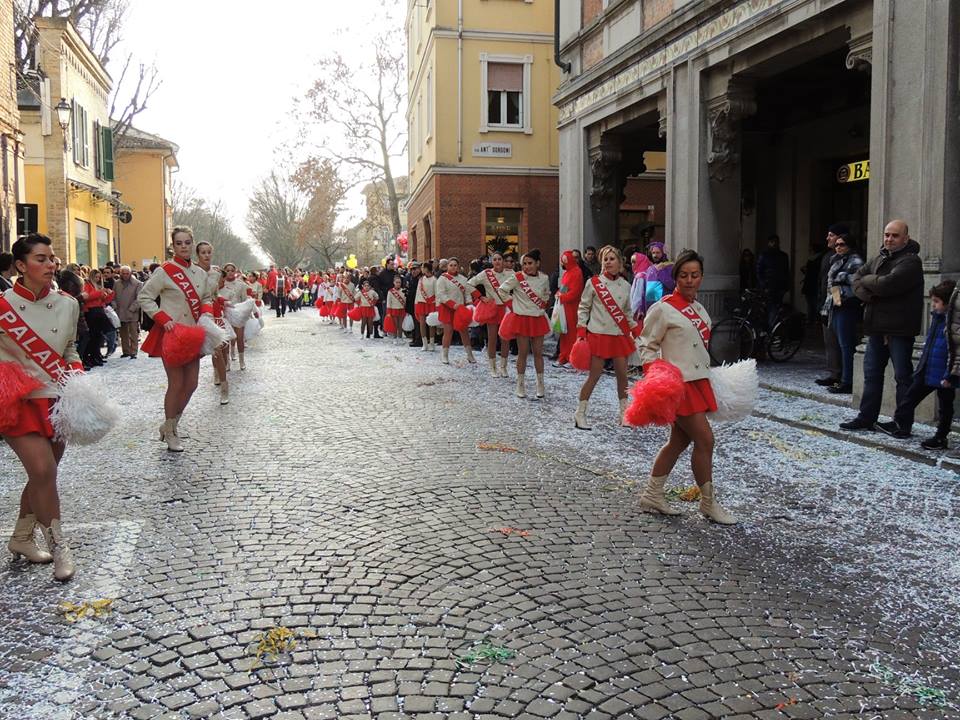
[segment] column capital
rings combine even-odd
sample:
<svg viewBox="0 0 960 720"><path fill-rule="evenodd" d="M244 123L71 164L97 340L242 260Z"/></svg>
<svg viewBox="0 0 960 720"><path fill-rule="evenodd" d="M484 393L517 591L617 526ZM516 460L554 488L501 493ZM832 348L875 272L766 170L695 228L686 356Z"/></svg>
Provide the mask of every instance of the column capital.
<svg viewBox="0 0 960 720"><path fill-rule="evenodd" d="M850 39L848 43L848 52L845 62L847 69L852 70L859 70L867 72L871 71L872 59L872 32L866 32Z"/></svg>
<svg viewBox="0 0 960 720"><path fill-rule="evenodd" d="M619 201L620 189L618 180L621 173L622 155L622 150L619 143L605 136L599 146L590 149L589 158L592 181L590 196L591 206L596 210L601 208L614 201Z"/></svg>
<svg viewBox="0 0 960 720"><path fill-rule="evenodd" d="M753 84L749 79L732 77L728 83L726 92L722 95L706 101L706 111L708 146L707 163L711 179L721 182L726 179L740 160L738 142L739 123L742 119L755 113L757 108Z"/></svg>

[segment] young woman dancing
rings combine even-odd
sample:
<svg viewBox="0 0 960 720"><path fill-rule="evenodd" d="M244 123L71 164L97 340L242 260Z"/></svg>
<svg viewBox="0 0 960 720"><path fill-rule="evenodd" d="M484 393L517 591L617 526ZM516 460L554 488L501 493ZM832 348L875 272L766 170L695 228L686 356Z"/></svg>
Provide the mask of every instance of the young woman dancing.
<svg viewBox="0 0 960 720"><path fill-rule="evenodd" d="M506 340L515 338L518 344L516 396L522 398L526 397L525 384L525 373L528 356L532 351L536 376L536 395L538 399L545 397L543 348L545 335L549 334L550 328L545 312L550 297L549 276L540 272L541 252L534 248L521 257L522 271L509 276L501 286L499 293L503 301L512 297L512 312L507 314L500 326L500 335Z"/></svg>
<svg viewBox="0 0 960 720"><path fill-rule="evenodd" d="M492 268L484 269L468 281L475 287L484 289L484 296L478 301L488 306L479 310L485 317L487 340L487 353L491 377L508 377L507 366L509 351L509 343L505 341L500 343L500 364L497 368L497 348L499 327L509 306L499 294L499 289L511 274L504 267L504 259L502 253L494 253L491 257Z"/></svg>
<svg viewBox="0 0 960 720"><path fill-rule="evenodd" d="M436 300L439 320L443 328L442 351L442 360L443 364L449 364L449 350L453 337L455 316L457 309L468 304L469 300L473 297L479 297L479 292L469 284L468 279L459 273L460 268L458 258L449 258L446 270L437 280L436 289ZM469 363L475 363L467 330L458 330Z"/></svg>
<svg viewBox="0 0 960 720"><path fill-rule="evenodd" d="M223 299L225 308L231 308L245 302L249 298L247 285L239 274L234 263L228 262L223 267L224 278L223 283L218 292L218 297ZM231 341L230 346L231 359L235 360L239 357L239 367L241 371L246 370L244 355L245 351L244 332L246 319L242 318L239 326L230 323L235 335L235 339ZM236 355L233 354L236 347Z"/></svg>
<svg viewBox="0 0 960 720"><path fill-rule="evenodd" d="M361 323L361 338L365 337L370 340L373 336L375 312L379 299L377 292L371 286L370 280L365 278L361 282L361 288L356 294L354 298L359 308Z"/></svg>
<svg viewBox="0 0 960 720"><path fill-rule="evenodd" d="M420 326L423 351L435 352L435 341L434 328L429 326L426 322L427 316L436 311L436 286L437 280L434 276L434 269L431 261L425 261L422 267L422 274L417 286L415 297L415 318Z"/></svg>
<svg viewBox="0 0 960 720"><path fill-rule="evenodd" d="M212 306L212 314L215 321L221 328L226 328L226 321L223 315L223 302L217 297L223 278L223 272L212 265L213 246L207 240L196 243L195 250L198 264L207 274L208 291L213 299ZM229 346L225 344L213 351L211 355L211 360L214 370L214 385L220 387L220 404L225 405L229 403L229 388L227 375L229 360ZM177 430L181 438L188 438L178 426Z"/></svg>
<svg viewBox="0 0 960 720"><path fill-rule="evenodd" d="M172 331L177 324L195 326L203 314L212 315L212 293L208 279L208 272L192 261L194 237L190 227L178 226L171 233L174 255L173 259L162 264L142 286L138 295L140 306L155 322L141 348L151 357L162 357L161 349L164 333ZM181 417L197 387L200 360L199 355L184 365L173 367L164 359L164 367L167 377L167 388L164 401L164 421L159 434L170 452L182 452L184 448L177 427Z"/></svg>

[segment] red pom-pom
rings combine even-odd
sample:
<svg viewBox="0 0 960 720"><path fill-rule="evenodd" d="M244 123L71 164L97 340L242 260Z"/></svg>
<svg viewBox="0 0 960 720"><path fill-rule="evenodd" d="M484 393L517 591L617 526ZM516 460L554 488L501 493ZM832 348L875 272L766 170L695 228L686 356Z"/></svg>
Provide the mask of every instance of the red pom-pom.
<svg viewBox="0 0 960 720"><path fill-rule="evenodd" d="M324 304L324 300L322 298L318 298L314 304L316 308L320 309L323 308Z"/></svg>
<svg viewBox="0 0 960 720"><path fill-rule="evenodd" d="M645 368L644 378L635 383L631 391L632 400L624 414L625 422L634 426L657 425L671 425L676 419L677 411L684 396L685 389L682 373L676 366L664 360L655 360Z"/></svg>
<svg viewBox="0 0 960 720"><path fill-rule="evenodd" d="M473 314L470 308L464 305L462 305L457 307L454 312L453 325L454 329L461 332L467 330L473 318Z"/></svg>
<svg viewBox="0 0 960 720"><path fill-rule="evenodd" d="M321 301L318 301L318 305L317 305L320 318L321 317L328 317L330 314L330 307Z"/></svg>
<svg viewBox="0 0 960 720"><path fill-rule="evenodd" d="M574 344L569 356L570 362L575 369L586 372L590 370L592 359L591 349L588 341L584 338L580 338Z"/></svg>
<svg viewBox="0 0 960 720"><path fill-rule="evenodd" d="M196 359L200 356L206 333L203 327L197 326L189 326L177 323L172 330L164 332L162 341L161 352L162 358L169 367L180 367Z"/></svg>
<svg viewBox="0 0 960 720"><path fill-rule="evenodd" d="M361 311L359 306L354 306L348 310L347 314L350 320L358 323L361 319Z"/></svg>
<svg viewBox="0 0 960 720"><path fill-rule="evenodd" d="M515 315L512 311L508 311L501 322L498 329L498 333L501 339L508 341L515 339L516 335L516 331L514 325Z"/></svg>
<svg viewBox="0 0 960 720"><path fill-rule="evenodd" d="M391 334L395 334L397 329L395 318L391 315L387 315L384 319L383 323L383 327L386 332Z"/></svg>
<svg viewBox="0 0 960 720"><path fill-rule="evenodd" d="M18 423L21 401L33 391L42 387L42 383L27 373L19 363L13 362L0 363L0 432L14 428Z"/></svg>
<svg viewBox="0 0 960 720"><path fill-rule="evenodd" d="M481 325L485 325L495 320L498 314L498 305L494 302L487 302L481 301L476 304L473 315L473 321Z"/></svg>

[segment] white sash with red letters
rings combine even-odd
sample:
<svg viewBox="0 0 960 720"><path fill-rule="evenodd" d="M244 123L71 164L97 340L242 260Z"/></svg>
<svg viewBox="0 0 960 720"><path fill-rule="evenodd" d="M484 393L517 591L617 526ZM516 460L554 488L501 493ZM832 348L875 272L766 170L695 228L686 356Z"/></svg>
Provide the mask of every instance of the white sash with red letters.
<svg viewBox="0 0 960 720"><path fill-rule="evenodd" d="M0 327L6 332L8 336L34 363L42 369L56 382L62 382L70 372L70 368L66 360L46 343L14 310L6 298L0 296Z"/></svg>
<svg viewBox="0 0 960 720"><path fill-rule="evenodd" d="M606 310L617 325L623 335L627 337L631 337L631 330L625 313L613 297L612 294L600 280L599 276L594 276L590 279L594 290L601 303Z"/></svg>
<svg viewBox="0 0 960 720"><path fill-rule="evenodd" d="M683 315L689 319L700 336L704 344L705 348L709 347L711 332L709 325L701 318L692 305L676 292L663 298L662 301L666 302L676 309Z"/></svg>
<svg viewBox="0 0 960 720"><path fill-rule="evenodd" d="M389 292L393 295L396 300L403 306L405 303L405 299L400 291L395 289L391 288Z"/></svg>
<svg viewBox="0 0 960 720"><path fill-rule="evenodd" d="M466 302L468 297L471 295L463 285L453 276L448 273L444 273L442 277L446 278L450 282L458 288L463 294L464 303Z"/></svg>
<svg viewBox="0 0 960 720"><path fill-rule="evenodd" d="M533 289L525 278L524 273L520 272L515 274L520 288L540 310L545 310L547 306L547 301L541 298Z"/></svg>
<svg viewBox="0 0 960 720"><path fill-rule="evenodd" d="M162 265L164 270L177 286L182 291L186 298L195 322L199 320L201 313L201 299L191 281L183 271L180 266L175 263L167 262Z"/></svg>

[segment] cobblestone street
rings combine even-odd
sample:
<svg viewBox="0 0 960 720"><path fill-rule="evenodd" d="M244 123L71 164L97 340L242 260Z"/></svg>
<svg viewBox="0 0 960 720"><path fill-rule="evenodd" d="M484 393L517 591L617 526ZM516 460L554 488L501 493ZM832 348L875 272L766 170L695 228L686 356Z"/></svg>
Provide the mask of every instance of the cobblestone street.
<svg viewBox="0 0 960 720"><path fill-rule="evenodd" d="M159 361L111 359L104 370L123 409L122 425L99 446L69 449L61 470L64 528L77 556L77 578L63 586L53 583L49 566L0 565L0 718L260 718L296 719L637 718L960 718L960 567L960 485L953 471L850 442L828 429L849 412L808 399L764 389L757 417L717 432L717 496L743 523L729 528L709 525L689 502L678 519L639 513L632 502L665 431L617 428L613 380L604 377L591 404L592 433L576 431L572 420L580 374L548 368L546 400L516 399L513 380L491 379L483 363L466 367L462 350L454 347L449 368L434 354L321 326L312 308L269 323L247 355L248 371L231 373L231 405L219 407L208 360L201 366L201 385L182 422L191 436L182 455L168 453L156 439L164 384ZM4 543L14 520L23 472L5 445L0 452ZM277 657L256 658L258 635L278 625L293 631L297 646ZM58 604L115 598L112 613L68 624ZM686 455L670 484L692 484Z"/></svg>

